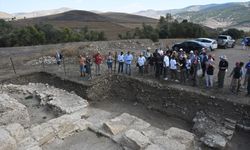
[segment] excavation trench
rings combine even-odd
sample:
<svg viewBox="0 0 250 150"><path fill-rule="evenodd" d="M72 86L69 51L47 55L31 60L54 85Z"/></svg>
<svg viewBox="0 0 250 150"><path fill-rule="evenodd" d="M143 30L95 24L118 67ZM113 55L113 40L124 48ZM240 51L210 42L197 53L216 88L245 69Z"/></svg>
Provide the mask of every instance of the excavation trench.
<svg viewBox="0 0 250 150"><path fill-rule="evenodd" d="M30 83L44 83L70 92L74 91L78 95L88 100L90 104L90 107L97 108L113 113L115 116L125 112L138 117L148 122L154 126L165 130L171 127L176 127L190 131L191 131L193 125L192 121L196 114L201 111L219 118L226 118L234 120L241 126L247 125L249 123L250 107L246 105L236 104L225 100L195 92L181 89L172 88L166 85L161 85L156 82L147 80L127 77L116 75L109 77L103 77L91 82L84 83L47 73L42 72L23 75L14 78L1 81L4 84L20 84L24 85ZM237 149L239 148L243 150L248 148L248 142L246 142L250 135L245 130L239 129L233 137L227 149Z"/></svg>

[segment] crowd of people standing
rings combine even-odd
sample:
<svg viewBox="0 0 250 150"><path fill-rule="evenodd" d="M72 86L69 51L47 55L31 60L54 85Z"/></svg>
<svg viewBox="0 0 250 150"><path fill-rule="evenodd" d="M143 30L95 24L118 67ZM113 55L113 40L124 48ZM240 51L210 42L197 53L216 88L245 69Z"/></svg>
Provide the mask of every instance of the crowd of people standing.
<svg viewBox="0 0 250 150"><path fill-rule="evenodd" d="M189 53L187 53L181 49L178 51L156 49L153 53L149 47L147 50L142 51L137 55L133 54L129 51L126 53L122 52L118 53L116 51L113 55L110 51L107 56L101 55L99 51L91 57L93 58L80 56L79 59L81 76L85 76L85 73L92 77L91 72L92 59L95 66L95 72L97 76L101 74L101 64L106 61L108 73L111 74L116 73L121 74L125 74L130 76L132 73L132 66L137 67L138 69L138 75L143 76L146 74L154 74L155 78L161 80L170 80L181 83L186 84L190 83L194 86L197 86L202 83L199 81L204 81L206 88L210 88L214 87L215 73L215 69L218 69L217 80L217 88L224 88L224 81L227 76L228 66L229 68L229 63L226 56L220 56L219 64L217 67L215 64L216 58L210 54L208 54L204 48L201 52L191 50ZM249 57L249 61L245 64L242 62L236 62L234 68L228 77L232 78L230 86L231 91L236 94L240 92L242 88L247 88L248 94L250 96L250 54ZM118 69L116 69L118 64Z"/></svg>

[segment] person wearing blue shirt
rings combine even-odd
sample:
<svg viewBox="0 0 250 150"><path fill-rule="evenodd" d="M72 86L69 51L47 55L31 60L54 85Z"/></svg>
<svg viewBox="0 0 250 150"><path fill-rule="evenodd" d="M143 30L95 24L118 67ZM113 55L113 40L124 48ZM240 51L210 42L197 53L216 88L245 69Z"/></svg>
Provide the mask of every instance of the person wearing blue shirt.
<svg viewBox="0 0 250 150"><path fill-rule="evenodd" d="M131 51L128 51L124 58L125 60L125 66L126 74L131 75L131 66L133 59L133 55L129 52Z"/></svg>
<svg viewBox="0 0 250 150"><path fill-rule="evenodd" d="M244 84L245 86L247 82L247 93L248 91L247 96L250 96L250 54L249 56L249 61L245 66L246 71Z"/></svg>
<svg viewBox="0 0 250 150"><path fill-rule="evenodd" d="M246 50L247 48L248 38L247 40L246 35L242 40L242 42L241 42L243 46L243 50Z"/></svg>

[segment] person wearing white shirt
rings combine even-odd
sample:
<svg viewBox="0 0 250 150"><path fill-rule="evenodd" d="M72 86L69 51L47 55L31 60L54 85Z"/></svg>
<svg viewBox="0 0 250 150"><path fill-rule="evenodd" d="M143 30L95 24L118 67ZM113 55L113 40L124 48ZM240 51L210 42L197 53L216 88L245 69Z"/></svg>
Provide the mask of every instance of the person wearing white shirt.
<svg viewBox="0 0 250 150"><path fill-rule="evenodd" d="M126 74L131 75L131 65L133 60L133 56L134 55L130 54L129 50L128 52L125 56L124 61L125 59L125 63L126 67L125 65Z"/></svg>
<svg viewBox="0 0 250 150"><path fill-rule="evenodd" d="M190 76L191 64L191 60L189 56L187 56L186 63L186 76L188 80Z"/></svg>
<svg viewBox="0 0 250 150"><path fill-rule="evenodd" d="M119 65L118 66L118 73L123 73L123 69L124 63L125 59L124 61L124 55L122 51L118 56L117 60L118 60Z"/></svg>
<svg viewBox="0 0 250 150"><path fill-rule="evenodd" d="M144 69L144 67L146 60L145 58L141 53L137 60L137 64L139 69L139 74L143 75Z"/></svg>
<svg viewBox="0 0 250 150"><path fill-rule="evenodd" d="M168 53L166 52L164 56L164 60L163 64L164 70L164 80L168 80L167 76L169 68L169 64L170 65Z"/></svg>
<svg viewBox="0 0 250 150"><path fill-rule="evenodd" d="M174 56L170 59L170 64L171 78L172 79L177 81L177 62Z"/></svg>

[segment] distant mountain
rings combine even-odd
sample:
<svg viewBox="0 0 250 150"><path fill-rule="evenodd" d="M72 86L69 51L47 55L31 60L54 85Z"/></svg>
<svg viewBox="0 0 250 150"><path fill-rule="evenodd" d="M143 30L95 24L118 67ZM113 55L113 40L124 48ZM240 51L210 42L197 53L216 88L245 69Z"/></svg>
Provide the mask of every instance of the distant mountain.
<svg viewBox="0 0 250 150"><path fill-rule="evenodd" d="M47 10L35 11L31 12L19 13L11 14L16 17L16 19L31 18L39 17L44 16L57 14L65 12L72 10L71 8L58 8L60 9Z"/></svg>
<svg viewBox="0 0 250 150"><path fill-rule="evenodd" d="M97 14L89 11L71 10L73 11L69 11L62 13L53 15L43 16L44 17L29 18L21 19L14 21L11 22L14 26L19 27L30 25L41 24L51 24L57 27L66 27L74 29L80 29L86 26L91 30L100 31L104 31L108 38L109 39L118 39L118 34L123 33L125 33L134 29L133 27L137 27L142 26L142 23L148 23L146 24L156 25L158 21L155 19L150 18L141 16L134 15L122 13L107 13Z"/></svg>
<svg viewBox="0 0 250 150"><path fill-rule="evenodd" d="M0 19L4 19L11 18L14 17L10 14L3 12L0 11Z"/></svg>
<svg viewBox="0 0 250 150"><path fill-rule="evenodd" d="M152 18L158 19L161 17L159 16L164 16L168 13L171 13L173 15L184 12L193 12L191 11L195 12L199 11L203 9L205 9L216 6L217 5L219 4L210 4L208 5L197 5L189 6L181 9L177 9L161 10L155 10L151 9L142 11L136 12L134 14L142 16L144 16Z"/></svg>
<svg viewBox="0 0 250 150"><path fill-rule="evenodd" d="M248 2L230 3L221 4L217 4L201 5L191 6L181 9L166 10L158 11L153 10L141 11L134 14L151 17L158 18L161 16L165 16L167 12L168 13L171 13L175 19L180 20L186 19L192 22L198 23L213 28L225 28L236 27L242 29L246 29L250 30L250 1Z"/></svg>

